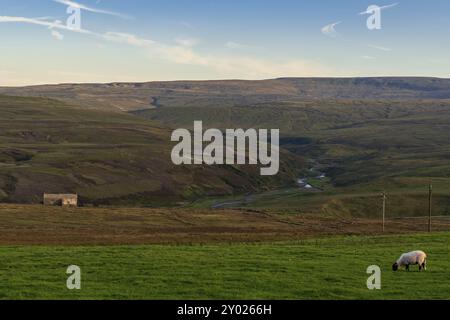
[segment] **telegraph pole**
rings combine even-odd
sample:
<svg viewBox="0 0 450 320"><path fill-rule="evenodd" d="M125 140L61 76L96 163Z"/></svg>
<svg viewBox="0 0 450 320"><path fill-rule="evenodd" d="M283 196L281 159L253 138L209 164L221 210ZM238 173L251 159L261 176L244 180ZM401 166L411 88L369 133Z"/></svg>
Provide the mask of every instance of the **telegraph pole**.
<svg viewBox="0 0 450 320"><path fill-rule="evenodd" d="M432 212L432 184L430 184L429 187L429 209L428 226L428 232L431 232L431 228Z"/></svg>

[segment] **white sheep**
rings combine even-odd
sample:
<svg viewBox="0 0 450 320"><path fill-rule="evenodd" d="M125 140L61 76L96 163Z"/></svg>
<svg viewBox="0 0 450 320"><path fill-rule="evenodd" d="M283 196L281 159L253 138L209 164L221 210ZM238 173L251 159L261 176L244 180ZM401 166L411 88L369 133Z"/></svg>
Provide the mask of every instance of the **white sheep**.
<svg viewBox="0 0 450 320"><path fill-rule="evenodd" d="M426 270L427 256L424 251L415 251L411 252L402 254L398 260L394 263L392 267L393 271L397 271L400 267L405 267L408 272L409 270L409 266L412 265L419 265L419 271Z"/></svg>

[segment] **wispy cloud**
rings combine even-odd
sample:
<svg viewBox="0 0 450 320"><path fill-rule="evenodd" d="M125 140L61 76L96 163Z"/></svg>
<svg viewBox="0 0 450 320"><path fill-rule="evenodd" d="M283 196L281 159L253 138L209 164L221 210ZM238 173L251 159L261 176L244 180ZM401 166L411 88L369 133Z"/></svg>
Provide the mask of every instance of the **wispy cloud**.
<svg viewBox="0 0 450 320"><path fill-rule="evenodd" d="M93 34L93 33L87 30L83 29L76 29L70 28L63 24L58 20L51 22L53 21L47 21L42 19L36 18L17 17L13 16L0 16L0 23L22 23L42 26L46 27L50 29L57 29L75 32L87 34Z"/></svg>
<svg viewBox="0 0 450 320"><path fill-rule="evenodd" d="M195 54L192 48L178 45L172 46L168 45L148 39L142 38L132 34L116 32L108 32L99 36L105 40L112 42L125 44L146 49L154 56L175 62L181 64L186 64L207 65L206 60L199 55Z"/></svg>
<svg viewBox="0 0 450 320"><path fill-rule="evenodd" d="M45 20L43 21L48 20L53 20L57 19L54 17L48 16L45 16L41 17L37 17L33 19L40 20Z"/></svg>
<svg viewBox="0 0 450 320"><path fill-rule="evenodd" d="M332 71L316 62L298 59L279 63L260 58L240 56L229 57L229 56L206 55L197 53L191 47L175 46L171 46L150 40L137 37L136 35L123 33L108 32L103 36L106 40L130 45L140 47L146 49L151 56L171 61L178 64L203 66L214 69L223 73L232 75L237 74L244 77L255 78L267 77L296 76L330 75Z"/></svg>
<svg viewBox="0 0 450 320"><path fill-rule="evenodd" d="M372 60L377 59L375 57L367 55L363 55L362 58L368 60Z"/></svg>
<svg viewBox="0 0 450 320"><path fill-rule="evenodd" d="M394 7L398 5L398 3L394 3L392 4L379 7L382 10L388 9ZM367 11L360 12L359 15L373 14L373 12L369 10L365 10Z"/></svg>
<svg viewBox="0 0 450 320"><path fill-rule="evenodd" d="M55 2L68 6L81 9L90 12L94 13L110 15L120 17L126 19L130 19L131 17L130 16L115 12L91 7L74 1L68 0L52 0Z"/></svg>
<svg viewBox="0 0 450 320"><path fill-rule="evenodd" d="M176 38L175 41L178 45L186 47L193 47L197 45L201 42L199 39L195 38Z"/></svg>
<svg viewBox="0 0 450 320"><path fill-rule="evenodd" d="M389 52L393 50L390 48L385 47L377 45L370 44L366 46L368 46L368 47L382 51Z"/></svg>
<svg viewBox="0 0 450 320"><path fill-rule="evenodd" d="M52 36L57 40L61 41L65 38L64 37L61 33L56 30L52 30L51 33Z"/></svg>
<svg viewBox="0 0 450 320"><path fill-rule="evenodd" d="M246 44L241 43L232 41L228 41L225 45L227 48L232 49L261 49L261 47L252 45Z"/></svg>
<svg viewBox="0 0 450 320"><path fill-rule="evenodd" d="M323 34L330 37L334 38L338 36L339 35L335 27L340 24L341 24L341 21L333 23L332 23L325 26L321 29L322 34Z"/></svg>
<svg viewBox="0 0 450 320"><path fill-rule="evenodd" d="M98 33L88 30L83 29L79 30L70 28L57 21L53 22L23 17L18 17L0 16L0 23L23 23L47 27L53 31L58 30L62 30L80 33L95 37L104 41L119 43L140 48L147 51L149 57L166 60L176 64L187 65L194 65L212 69L219 72L224 76L236 76L248 78L267 78L285 76L328 76L333 74L331 70L313 61L298 59L276 62L262 58L249 57L243 56L225 56L201 54L193 50L192 46L180 45L169 45L149 39L143 38L133 34L117 32ZM53 37L59 37L57 33L53 33Z"/></svg>

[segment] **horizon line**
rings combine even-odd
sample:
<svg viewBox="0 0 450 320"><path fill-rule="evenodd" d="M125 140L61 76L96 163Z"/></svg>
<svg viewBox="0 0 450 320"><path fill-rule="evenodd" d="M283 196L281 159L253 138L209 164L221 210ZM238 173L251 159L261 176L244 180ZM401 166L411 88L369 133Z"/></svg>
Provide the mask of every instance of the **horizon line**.
<svg viewBox="0 0 450 320"><path fill-rule="evenodd" d="M165 80L134 81L128 81L94 82L88 81L84 82L70 82L48 83L41 83L22 85L0 85L0 88L18 88L42 86L51 86L74 85L100 85L123 84L132 84L155 83L159 83L163 82L167 83L174 82L218 82L241 81L250 82L278 80L289 79L384 79L404 78L411 79L429 79L450 80L450 77L428 76L419 75L415 76L405 76L399 75L394 76L390 75L391 76L302 76L294 77L296 76L267 78L256 79L234 78L208 79L195 79L197 80L189 79Z"/></svg>

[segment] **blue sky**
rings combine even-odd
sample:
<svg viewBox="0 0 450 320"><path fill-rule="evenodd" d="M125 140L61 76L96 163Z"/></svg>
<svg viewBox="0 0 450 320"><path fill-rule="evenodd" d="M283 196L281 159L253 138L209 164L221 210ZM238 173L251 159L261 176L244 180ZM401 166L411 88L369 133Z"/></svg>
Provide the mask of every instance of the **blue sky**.
<svg viewBox="0 0 450 320"><path fill-rule="evenodd" d="M427 76L450 77L450 46L449 42L450 20L450 0L344 0L125 0L75 0L76 4L86 6L81 11L81 32L66 29L68 0L0 0L0 85L20 85L71 82L98 82L196 79L260 79L290 76ZM381 11L381 30L369 30L366 25L367 15L358 15L370 5L391 6ZM59 20L60 24L55 28L54 21Z"/></svg>

